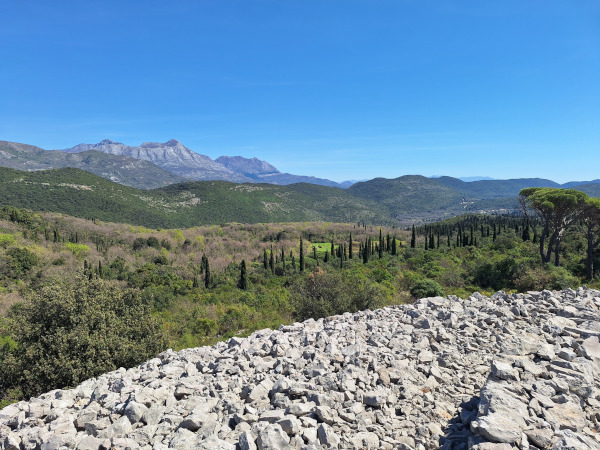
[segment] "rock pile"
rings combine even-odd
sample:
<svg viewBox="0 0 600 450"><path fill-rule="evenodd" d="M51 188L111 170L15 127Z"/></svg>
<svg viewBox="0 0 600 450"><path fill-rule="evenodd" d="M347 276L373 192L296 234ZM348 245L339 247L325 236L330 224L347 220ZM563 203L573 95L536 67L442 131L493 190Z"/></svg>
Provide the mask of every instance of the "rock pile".
<svg viewBox="0 0 600 450"><path fill-rule="evenodd" d="M0 409L0 449L118 448L177 449L385 448L394 449L600 449L600 292L581 288L556 292L547 291L518 294L495 293L491 298L476 293L464 301L455 297L421 299L414 304L343 315L255 332L248 339L234 338L211 347L166 352L134 369L122 369L88 380L72 390L58 390Z"/></svg>

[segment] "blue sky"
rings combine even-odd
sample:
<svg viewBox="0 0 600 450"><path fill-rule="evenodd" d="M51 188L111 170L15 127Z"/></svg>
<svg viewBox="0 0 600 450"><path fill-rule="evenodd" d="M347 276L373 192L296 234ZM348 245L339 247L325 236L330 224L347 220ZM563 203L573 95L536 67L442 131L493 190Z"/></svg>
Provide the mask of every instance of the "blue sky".
<svg viewBox="0 0 600 450"><path fill-rule="evenodd" d="M561 182L600 178L600 3L596 1L474 1L335 0L95 1L34 1L0 0L0 135L0 139L28 143L48 149L67 148L82 142L94 143L106 138L132 145L175 138L193 150L209 156L239 155L267 160L282 171L338 180L397 177L406 174L465 176L480 175L502 178L543 177Z"/></svg>

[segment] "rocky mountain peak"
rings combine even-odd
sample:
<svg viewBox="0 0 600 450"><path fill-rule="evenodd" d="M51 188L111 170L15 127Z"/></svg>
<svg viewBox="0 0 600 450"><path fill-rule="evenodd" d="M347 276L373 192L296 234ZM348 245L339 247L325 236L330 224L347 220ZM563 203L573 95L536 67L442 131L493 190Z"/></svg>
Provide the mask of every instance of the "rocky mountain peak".
<svg viewBox="0 0 600 450"><path fill-rule="evenodd" d="M109 139L105 139L101 141L95 146L110 145L123 145L122 143L116 142Z"/></svg>
<svg viewBox="0 0 600 450"><path fill-rule="evenodd" d="M176 139L172 139L164 143L152 142L145 142L140 145L140 148L155 148L174 147L178 147L187 149L187 147L186 147L177 140Z"/></svg>

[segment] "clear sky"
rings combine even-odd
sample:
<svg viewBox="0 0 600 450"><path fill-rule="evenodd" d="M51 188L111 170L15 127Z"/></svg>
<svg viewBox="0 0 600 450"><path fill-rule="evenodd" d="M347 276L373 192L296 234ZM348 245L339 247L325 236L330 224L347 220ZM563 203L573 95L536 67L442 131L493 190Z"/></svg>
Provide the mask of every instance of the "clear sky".
<svg viewBox="0 0 600 450"><path fill-rule="evenodd" d="M600 179L600 2L596 0L560 1L347 0L81 1L38 1L0 0L0 139L26 143L57 150L107 138L131 145L176 138L193 150L211 157L239 155L267 160L282 171L337 180L399 177L406 174L465 176L479 175L500 178L542 177L559 181Z"/></svg>

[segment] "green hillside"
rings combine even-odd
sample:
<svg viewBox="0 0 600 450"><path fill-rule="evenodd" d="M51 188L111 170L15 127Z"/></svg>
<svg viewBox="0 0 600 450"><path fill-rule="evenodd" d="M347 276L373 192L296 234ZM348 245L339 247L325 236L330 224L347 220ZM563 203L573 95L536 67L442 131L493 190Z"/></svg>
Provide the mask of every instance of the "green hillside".
<svg viewBox="0 0 600 450"><path fill-rule="evenodd" d="M489 181L467 183L447 177L435 179L418 176L405 176L395 179L378 178L343 189L302 183L284 186L268 184L242 184L223 181L207 181L180 183L152 190L142 190L121 185L82 170L70 168L41 171L21 171L0 167L0 206L8 205L27 208L38 211L52 211L85 218L96 218L104 221L124 222L156 228L175 228L235 222L248 223L326 221L330 222L399 225L432 220L466 213L508 213L520 210L517 200L518 191L527 186L544 186L551 181L538 179ZM592 196L600 196L600 184L583 184L576 187Z"/></svg>
<svg viewBox="0 0 600 450"><path fill-rule="evenodd" d="M392 221L376 203L355 197L341 189L305 184L282 186L263 184L238 184L222 181L194 182L178 184L159 189L146 191L119 185L84 171L70 168L32 172L24 172L0 167L0 188L3 194L0 204L27 208L35 210L59 212L79 217L96 218L106 221L125 222L157 228L184 227L231 222L255 223L262 222L317 221L321 220L343 222L391 223Z"/></svg>

